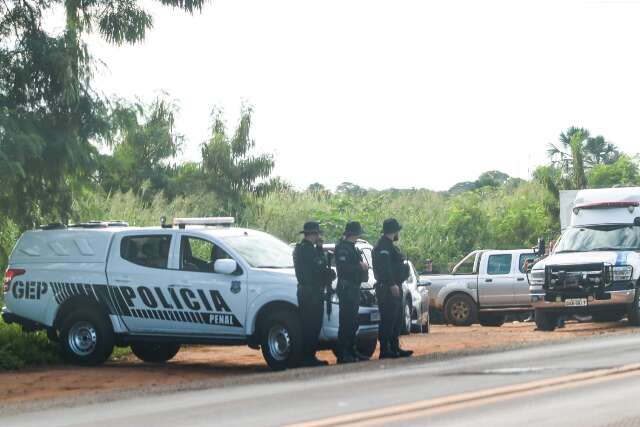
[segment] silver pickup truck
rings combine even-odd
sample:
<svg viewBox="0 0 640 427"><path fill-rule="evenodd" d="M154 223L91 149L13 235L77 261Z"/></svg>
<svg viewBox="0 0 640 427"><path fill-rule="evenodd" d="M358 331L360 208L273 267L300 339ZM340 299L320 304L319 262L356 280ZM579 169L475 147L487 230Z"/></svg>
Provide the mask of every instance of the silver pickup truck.
<svg viewBox="0 0 640 427"><path fill-rule="evenodd" d="M420 282L429 289L430 301L430 308L437 312L441 312L446 322L458 326L468 326L477 322L484 326L502 326L507 314L531 311L529 288L525 270L525 261L537 259L533 249L521 249L517 250L479 250L471 252L454 267L450 275L420 275Z"/></svg>

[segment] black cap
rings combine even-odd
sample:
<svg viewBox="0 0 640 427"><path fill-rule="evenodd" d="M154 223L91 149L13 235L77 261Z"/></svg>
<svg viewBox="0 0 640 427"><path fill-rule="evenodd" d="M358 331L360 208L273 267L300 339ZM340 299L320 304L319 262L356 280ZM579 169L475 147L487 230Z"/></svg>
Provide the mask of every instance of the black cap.
<svg viewBox="0 0 640 427"><path fill-rule="evenodd" d="M399 231L403 228L395 218L389 218L383 221L383 234L387 234L394 233Z"/></svg>
<svg viewBox="0 0 640 427"><path fill-rule="evenodd" d="M303 229L304 230L299 233L310 234L317 233L322 235L322 231L318 222L314 221L309 221L304 224Z"/></svg>
<svg viewBox="0 0 640 427"><path fill-rule="evenodd" d="M346 236L360 236L363 234L363 230L361 225L359 222L355 221L351 221L346 224L344 234Z"/></svg>

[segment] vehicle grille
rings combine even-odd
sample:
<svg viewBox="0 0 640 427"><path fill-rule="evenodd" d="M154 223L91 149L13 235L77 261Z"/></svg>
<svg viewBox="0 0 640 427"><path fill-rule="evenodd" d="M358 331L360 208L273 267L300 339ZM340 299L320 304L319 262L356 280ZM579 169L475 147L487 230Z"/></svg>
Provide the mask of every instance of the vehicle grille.
<svg viewBox="0 0 640 427"><path fill-rule="evenodd" d="M560 291L580 291L589 293L598 292L603 292L605 286L611 282L611 267L603 263L595 263L593 264L569 265L560 265L546 266L545 271L545 281L544 288L549 290Z"/></svg>
<svg viewBox="0 0 640 427"><path fill-rule="evenodd" d="M365 307L377 307L377 300L375 292L373 289L365 289L361 288L360 293L360 298L359 305Z"/></svg>

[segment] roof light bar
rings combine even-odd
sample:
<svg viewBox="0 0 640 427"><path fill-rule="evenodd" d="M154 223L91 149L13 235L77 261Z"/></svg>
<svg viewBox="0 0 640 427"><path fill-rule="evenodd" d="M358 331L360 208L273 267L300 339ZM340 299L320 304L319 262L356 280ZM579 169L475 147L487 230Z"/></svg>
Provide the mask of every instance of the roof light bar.
<svg viewBox="0 0 640 427"><path fill-rule="evenodd" d="M200 218L174 218L172 223L180 228L185 228L186 225L193 225L216 226L231 226L236 220L232 217L204 217Z"/></svg>

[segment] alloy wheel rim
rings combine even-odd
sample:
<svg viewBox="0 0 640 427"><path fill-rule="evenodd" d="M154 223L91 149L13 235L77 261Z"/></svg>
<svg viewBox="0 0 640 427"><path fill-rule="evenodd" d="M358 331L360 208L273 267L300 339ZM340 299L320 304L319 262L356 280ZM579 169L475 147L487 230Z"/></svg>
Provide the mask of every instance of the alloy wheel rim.
<svg viewBox="0 0 640 427"><path fill-rule="evenodd" d="M455 319L460 320L464 320L468 317L469 313L469 309L468 305L464 302L462 301L458 301L453 304L452 310L452 314Z"/></svg>

